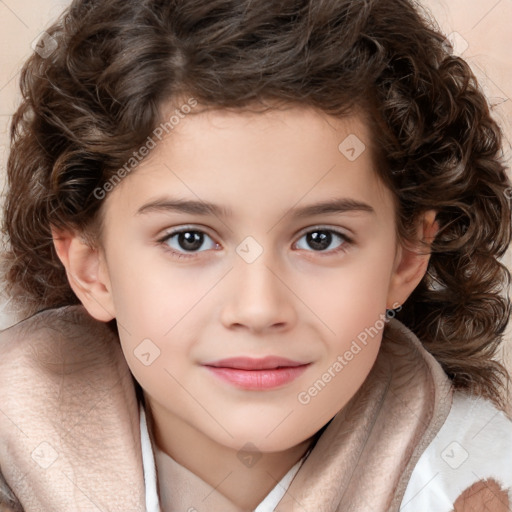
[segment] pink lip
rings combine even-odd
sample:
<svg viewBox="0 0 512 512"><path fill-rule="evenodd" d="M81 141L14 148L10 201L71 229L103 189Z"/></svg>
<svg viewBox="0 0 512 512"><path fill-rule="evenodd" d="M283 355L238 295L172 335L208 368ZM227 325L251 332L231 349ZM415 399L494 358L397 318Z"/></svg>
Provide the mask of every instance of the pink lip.
<svg viewBox="0 0 512 512"><path fill-rule="evenodd" d="M303 363L279 357L272 356L268 356L263 358L255 358L241 357L225 359L204 364L206 368L218 377L238 387L245 389L259 390L272 389L287 384L299 376L307 367L310 363Z"/></svg>
<svg viewBox="0 0 512 512"><path fill-rule="evenodd" d="M262 358L238 357L224 359L207 363L203 363L207 366L229 368L236 369L251 370L274 369L280 367L295 367L304 365L304 363L276 356L267 356Z"/></svg>

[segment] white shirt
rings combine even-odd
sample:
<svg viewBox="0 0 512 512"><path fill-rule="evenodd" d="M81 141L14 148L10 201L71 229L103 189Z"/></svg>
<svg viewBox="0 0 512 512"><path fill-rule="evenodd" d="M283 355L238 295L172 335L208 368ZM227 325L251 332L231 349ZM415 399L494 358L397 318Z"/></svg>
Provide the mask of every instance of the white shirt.
<svg viewBox="0 0 512 512"><path fill-rule="evenodd" d="M155 458L152 444L149 435L144 407L140 404L140 421L141 441L143 465L146 491L146 512L161 512L158 495ZM256 508L253 512L273 512L275 508L284 495L295 475L299 469L304 459L300 459L288 472Z"/></svg>
<svg viewBox="0 0 512 512"><path fill-rule="evenodd" d="M489 401L479 397L471 397L461 392L455 392L452 407L446 421L434 439L421 456L413 471L401 504L400 512L451 512L458 496L476 482L493 478L503 490L507 490L512 503L512 421Z"/></svg>
<svg viewBox="0 0 512 512"><path fill-rule="evenodd" d="M462 492L478 481L493 478L507 491L512 502L512 421L489 401L482 398L472 398L460 392L455 392L452 407L445 422L434 439L423 453L412 473L401 504L400 512L451 512L455 501ZM140 413L142 452L146 490L146 512L161 512L158 495L154 453L149 436L144 409L141 404ZM272 512L286 492L301 464L302 459L290 470L258 506L254 512Z"/></svg>

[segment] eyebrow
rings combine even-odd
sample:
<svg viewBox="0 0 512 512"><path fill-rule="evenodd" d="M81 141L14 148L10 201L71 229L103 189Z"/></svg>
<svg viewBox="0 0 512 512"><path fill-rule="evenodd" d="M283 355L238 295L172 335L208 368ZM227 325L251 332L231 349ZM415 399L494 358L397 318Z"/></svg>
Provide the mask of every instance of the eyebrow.
<svg viewBox="0 0 512 512"><path fill-rule="evenodd" d="M232 212L229 208L208 202L167 197L163 197L152 201L143 205L137 210L136 214L143 214L151 212L173 212L190 214L195 215L213 215L218 217L227 218L232 217ZM357 200L346 198L337 198L298 208L292 208L287 212L296 218L301 218L324 214L328 214L354 212L365 212L375 214L374 208L368 204Z"/></svg>

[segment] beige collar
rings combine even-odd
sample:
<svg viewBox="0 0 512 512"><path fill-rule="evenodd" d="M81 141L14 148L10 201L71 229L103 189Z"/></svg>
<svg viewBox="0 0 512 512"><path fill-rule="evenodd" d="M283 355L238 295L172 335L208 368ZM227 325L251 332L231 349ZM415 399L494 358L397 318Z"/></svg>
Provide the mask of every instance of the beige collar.
<svg viewBox="0 0 512 512"><path fill-rule="evenodd" d="M43 312L0 333L0 390L2 398L0 409L0 469L6 483L18 498L25 512L140 511L145 510L138 404L133 380L116 337L105 325L90 318L81 305ZM398 508L414 465L444 422L451 406L452 392L450 382L440 366L409 330L396 320L391 320L376 362L364 384L343 410L333 419L296 475L275 511L288 512L295 510L331 512L340 511L362 512L370 509L375 512L394 511ZM2 504L2 487L0 481L0 504ZM4 496L10 492L4 485Z"/></svg>

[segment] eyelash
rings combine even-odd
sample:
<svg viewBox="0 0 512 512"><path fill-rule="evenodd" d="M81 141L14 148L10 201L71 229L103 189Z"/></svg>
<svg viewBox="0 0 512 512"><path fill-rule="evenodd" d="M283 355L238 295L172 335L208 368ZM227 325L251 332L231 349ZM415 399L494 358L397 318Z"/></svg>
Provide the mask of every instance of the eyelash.
<svg viewBox="0 0 512 512"><path fill-rule="evenodd" d="M311 233L318 232L318 231L330 233L342 239L342 243L338 248L328 251L317 251L311 250L306 252L315 253L322 257L332 256L342 252L346 252L347 248L353 244L353 240L345 234L339 231L329 228L319 226L310 229L301 234L298 240ZM179 259L197 258L197 254L206 251L197 251L189 253L182 253L170 248L167 243L170 239L179 234L189 232L200 233L207 236L213 240L213 238L205 232L197 228L191 227L187 227L167 233L164 237L157 240L158 243L162 245L165 251L169 253L173 257Z"/></svg>

